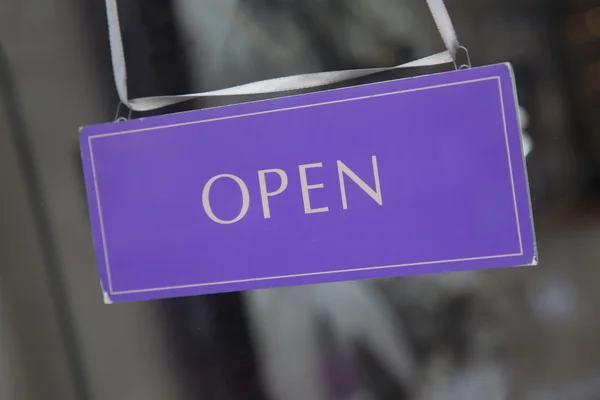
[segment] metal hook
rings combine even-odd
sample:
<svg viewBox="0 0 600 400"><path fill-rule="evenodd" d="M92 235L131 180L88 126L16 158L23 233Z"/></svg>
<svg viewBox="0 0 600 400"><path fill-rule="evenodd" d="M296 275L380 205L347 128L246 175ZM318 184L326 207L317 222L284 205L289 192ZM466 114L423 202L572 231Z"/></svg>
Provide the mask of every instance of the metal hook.
<svg viewBox="0 0 600 400"><path fill-rule="evenodd" d="M121 118L119 116L120 110L120 106L121 108L122 103L123 102L119 101L116 110L114 120L116 122L120 122Z"/></svg>
<svg viewBox="0 0 600 400"><path fill-rule="evenodd" d="M456 70L468 69L471 68L471 61L469 52L467 48L463 46L461 46L457 49L459 50L462 49L465 53L467 61L467 64L460 64L460 66L459 67L456 61L457 57L456 54L453 62ZM458 55L458 50L457 52Z"/></svg>
<svg viewBox="0 0 600 400"><path fill-rule="evenodd" d="M129 110L127 118L123 117L119 117L120 109L122 104L123 104L120 100L119 102L116 109L115 118L114 117L115 122L121 122L126 121L131 119L132 113L133 110L130 107Z"/></svg>

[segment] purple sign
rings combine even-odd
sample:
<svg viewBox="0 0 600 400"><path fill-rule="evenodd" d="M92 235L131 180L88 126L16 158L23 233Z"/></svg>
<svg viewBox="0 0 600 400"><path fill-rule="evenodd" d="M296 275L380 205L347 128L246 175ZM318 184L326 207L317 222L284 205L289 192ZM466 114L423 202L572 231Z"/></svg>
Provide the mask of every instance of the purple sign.
<svg viewBox="0 0 600 400"><path fill-rule="evenodd" d="M81 137L81 151L99 270L106 302L129 301L315 283L536 264L536 247L511 66L501 64L471 69L211 109L84 127Z"/></svg>

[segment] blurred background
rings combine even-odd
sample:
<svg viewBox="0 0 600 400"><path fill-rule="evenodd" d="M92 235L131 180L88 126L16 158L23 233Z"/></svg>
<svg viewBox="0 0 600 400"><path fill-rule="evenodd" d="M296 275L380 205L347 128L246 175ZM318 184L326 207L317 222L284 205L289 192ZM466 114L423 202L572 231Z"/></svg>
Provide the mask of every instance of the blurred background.
<svg viewBox="0 0 600 400"><path fill-rule="evenodd" d="M104 306L92 243L78 150L79 126L113 121L118 100L112 77L104 4L103 0L0 0L0 399L155 400L169 399L332 400L543 399L600 400L600 206L600 0L446 0L461 42L470 50L473 66L509 61L513 63L529 149L527 158L540 256L540 266L299 287ZM119 0L131 97L190 93L291 74L350 68L389 66L442 51L443 45L424 0ZM238 97L196 101L160 110L153 114L187 110L255 99ZM449 70L447 66L385 73L346 85Z"/></svg>

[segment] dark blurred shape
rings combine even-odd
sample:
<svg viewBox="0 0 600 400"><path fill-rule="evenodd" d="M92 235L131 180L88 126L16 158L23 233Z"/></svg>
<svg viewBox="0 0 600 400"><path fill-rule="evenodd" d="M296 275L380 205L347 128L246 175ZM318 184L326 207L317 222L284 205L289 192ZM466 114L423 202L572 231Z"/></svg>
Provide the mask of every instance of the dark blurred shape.
<svg viewBox="0 0 600 400"><path fill-rule="evenodd" d="M572 135L578 156L579 164L584 191L584 195L592 197L591 201L595 201L600 193L600 119L597 111L600 107L600 72L597 65L600 60L600 37L599 33L600 19L600 2L595 0L585 1L561 1L557 0L552 3L556 14L555 37L560 53L559 61L563 67L565 80L572 117Z"/></svg>
<svg viewBox="0 0 600 400"><path fill-rule="evenodd" d="M380 360L361 342L357 342L355 346L356 358L360 366L365 384L370 391L374 400L408 400L409 398L407 391L400 382L396 380L382 364Z"/></svg>
<svg viewBox="0 0 600 400"><path fill-rule="evenodd" d="M246 313L239 293L226 293L206 296L164 300L160 307L164 312L164 324L175 365L183 378L183 383L188 389L187 398L195 398L199 395L208 399L239 399L260 400L265 399L257 372L256 360L250 337Z"/></svg>
<svg viewBox="0 0 600 400"><path fill-rule="evenodd" d="M56 249L51 222L44 208L45 197L42 188L42 183L33 156L32 138L26 127L25 119L16 88L9 60L6 55L2 42L0 40L0 106L6 109L7 121L13 144L16 150L18 162L24 178L29 205L33 211L39 242L41 246L44 268L49 285L53 302L52 309L57 318L68 368L72 378L73 391L79 399L89 399L91 395L86 368L81 356L80 339L75 331L71 307L65 294L66 290L61 265Z"/></svg>
<svg viewBox="0 0 600 400"><path fill-rule="evenodd" d="M462 294L453 298L441 308L440 315L438 320L442 343L450 349L457 362L461 364L467 361L469 346L472 338L469 335L472 330L471 322L470 318L473 299L469 294Z"/></svg>

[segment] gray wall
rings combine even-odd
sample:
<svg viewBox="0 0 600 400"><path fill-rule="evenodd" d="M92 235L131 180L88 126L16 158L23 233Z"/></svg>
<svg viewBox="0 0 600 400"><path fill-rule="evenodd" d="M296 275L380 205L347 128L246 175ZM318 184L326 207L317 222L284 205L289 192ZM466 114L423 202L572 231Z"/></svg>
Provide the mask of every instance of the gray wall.
<svg viewBox="0 0 600 400"><path fill-rule="evenodd" d="M153 311L148 304L103 305L94 256L76 149L79 126L111 120L114 110L108 109L98 84L93 48L89 47L77 1L3 0L0 4L0 38L8 59L26 131L31 141L35 167L40 178L44 210L49 217L66 299L71 309L74 332L81 355L82 371L94 399L173 398L172 380L161 344ZM2 399L75 399L73 375L69 368L64 338L58 322L32 208L28 202L24 176L19 165L5 104L0 104L0 391Z"/></svg>

